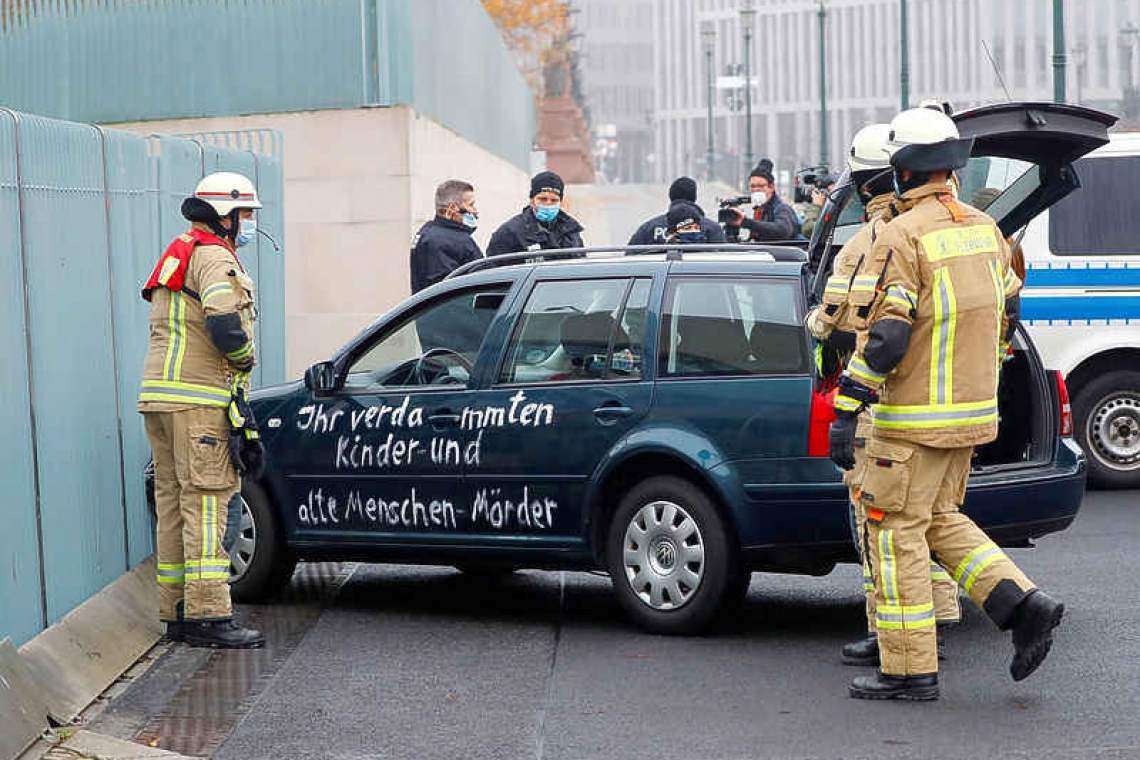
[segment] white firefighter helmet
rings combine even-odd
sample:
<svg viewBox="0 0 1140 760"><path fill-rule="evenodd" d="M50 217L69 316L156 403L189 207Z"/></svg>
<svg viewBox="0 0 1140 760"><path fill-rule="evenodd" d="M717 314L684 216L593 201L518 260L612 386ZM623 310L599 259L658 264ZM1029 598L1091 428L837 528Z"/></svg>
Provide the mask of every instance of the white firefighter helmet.
<svg viewBox="0 0 1140 760"><path fill-rule="evenodd" d="M897 169L906 169L917 172L928 172L950 170L960 168L967 163L973 143L973 139L961 139L956 125L950 117L939 111L930 108L918 107L901 112L891 122L887 145L891 166Z"/></svg>
<svg viewBox="0 0 1140 760"><path fill-rule="evenodd" d="M257 209L262 208L255 186L248 178L241 174L229 172L217 172L205 176L198 184L195 190L195 197L211 205L220 217L224 217L235 209Z"/></svg>
<svg viewBox="0 0 1140 760"><path fill-rule="evenodd" d="M882 171L889 168L889 155L887 149L887 143L890 132L890 125L885 123L877 123L867 125L860 129L853 139L850 148L847 162L851 172L855 173L867 171Z"/></svg>

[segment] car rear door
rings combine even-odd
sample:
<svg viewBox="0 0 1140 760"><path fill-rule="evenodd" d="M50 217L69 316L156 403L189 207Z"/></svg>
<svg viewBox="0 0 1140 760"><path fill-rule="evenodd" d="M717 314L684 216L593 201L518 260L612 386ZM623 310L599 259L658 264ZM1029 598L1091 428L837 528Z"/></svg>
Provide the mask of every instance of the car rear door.
<svg viewBox="0 0 1140 760"><path fill-rule="evenodd" d="M1067 104L1022 102L991 105L961 112L953 116L962 137L971 137L975 140L969 164L958 173L962 181L961 198L967 203L981 207L993 218L1006 236L1014 236L1039 214L1081 186L1072 162L1108 142L1108 129L1118 120L1115 116L1092 109ZM813 301L818 302L833 259L842 245L861 225L858 199L848 181L847 185L834 192L821 217L826 228L814 238L810 259L819 262L812 285Z"/></svg>

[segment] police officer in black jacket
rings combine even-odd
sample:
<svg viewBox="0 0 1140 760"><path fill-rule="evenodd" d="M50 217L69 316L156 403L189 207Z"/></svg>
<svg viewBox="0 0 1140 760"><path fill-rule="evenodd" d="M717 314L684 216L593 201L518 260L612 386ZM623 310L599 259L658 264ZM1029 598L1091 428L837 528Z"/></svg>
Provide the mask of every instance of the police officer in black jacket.
<svg viewBox="0 0 1140 760"><path fill-rule="evenodd" d="M422 227L413 240L410 257L411 287L413 294L442 280L452 271L465 264L484 257L472 234L478 223L478 216L473 185L460 180L449 180L438 186L435 195L436 217Z"/></svg>
<svg viewBox="0 0 1140 760"><path fill-rule="evenodd" d="M564 183L560 176L546 170L534 176L531 181L530 202L520 213L500 226L493 235L487 249L487 256L511 253L554 249L583 247L581 234L583 226L561 209L564 190Z"/></svg>
<svg viewBox="0 0 1140 760"><path fill-rule="evenodd" d="M668 237L668 223L667 214L662 214L651 219L641 225L629 240L629 245L650 245L665 242ZM695 204L697 193L696 181L688 177L678 177L669 187L670 210L679 203ZM727 241L724 232L718 223L704 216L703 210L696 206L701 218L700 224L708 243L722 243Z"/></svg>

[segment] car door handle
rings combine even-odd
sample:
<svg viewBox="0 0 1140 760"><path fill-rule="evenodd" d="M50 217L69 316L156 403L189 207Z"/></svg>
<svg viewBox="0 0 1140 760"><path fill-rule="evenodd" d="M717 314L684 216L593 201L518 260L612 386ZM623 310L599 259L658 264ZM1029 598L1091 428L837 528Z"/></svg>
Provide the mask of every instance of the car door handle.
<svg viewBox="0 0 1140 760"><path fill-rule="evenodd" d="M458 424L460 420L460 415L453 413L449 410L441 410L429 416L427 421L435 428L451 427Z"/></svg>
<svg viewBox="0 0 1140 760"><path fill-rule="evenodd" d="M615 405L606 405L601 407L594 409L594 415L600 420L615 420L619 418L630 417L633 413L633 409L627 406Z"/></svg>

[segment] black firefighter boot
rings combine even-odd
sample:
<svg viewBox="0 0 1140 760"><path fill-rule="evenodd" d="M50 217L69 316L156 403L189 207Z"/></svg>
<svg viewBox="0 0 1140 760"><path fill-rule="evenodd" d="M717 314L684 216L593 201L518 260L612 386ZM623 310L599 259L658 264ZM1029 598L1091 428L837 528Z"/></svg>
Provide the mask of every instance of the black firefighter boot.
<svg viewBox="0 0 1140 760"><path fill-rule="evenodd" d="M232 619L215 621L184 620L182 628L185 643L191 646L232 649L246 649L263 647L265 640L261 631L243 628L234 623Z"/></svg>
<svg viewBox="0 0 1140 760"><path fill-rule="evenodd" d="M1053 630L1060 624L1064 611L1064 605L1052 599L1042 591L1035 589L1024 598L1015 610L1011 622L1012 636L1015 652L1010 668L1011 677L1016 681L1021 681L1034 672L1041 664L1048 654L1053 642Z"/></svg>
<svg viewBox="0 0 1140 760"><path fill-rule="evenodd" d="M847 665L860 666L876 666L880 664L878 640L876 634L870 634L864 639L846 644L842 648L842 662ZM938 625L937 650L938 660L946 660L943 632L948 626Z"/></svg>
<svg viewBox="0 0 1140 760"><path fill-rule="evenodd" d="M874 676L862 676L855 678L849 688L849 694L853 699L884 700L897 699L915 701L927 701L939 699L939 689L937 673L897 676L877 672Z"/></svg>

